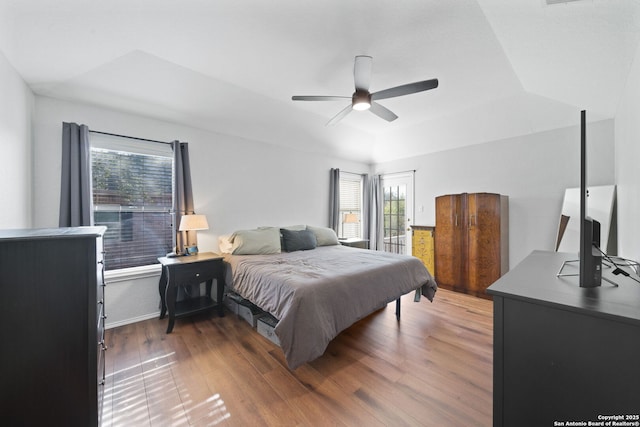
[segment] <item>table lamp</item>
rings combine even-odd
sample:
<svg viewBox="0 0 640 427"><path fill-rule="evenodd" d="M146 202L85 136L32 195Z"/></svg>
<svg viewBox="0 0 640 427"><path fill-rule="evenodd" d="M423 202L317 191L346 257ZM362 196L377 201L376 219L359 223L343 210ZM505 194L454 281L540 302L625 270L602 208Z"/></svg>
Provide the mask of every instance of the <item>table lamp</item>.
<svg viewBox="0 0 640 427"><path fill-rule="evenodd" d="M197 241L197 230L205 230L209 229L208 223L205 215L189 214L191 215L182 215L178 231L186 232L186 243L180 252L186 255L198 254Z"/></svg>

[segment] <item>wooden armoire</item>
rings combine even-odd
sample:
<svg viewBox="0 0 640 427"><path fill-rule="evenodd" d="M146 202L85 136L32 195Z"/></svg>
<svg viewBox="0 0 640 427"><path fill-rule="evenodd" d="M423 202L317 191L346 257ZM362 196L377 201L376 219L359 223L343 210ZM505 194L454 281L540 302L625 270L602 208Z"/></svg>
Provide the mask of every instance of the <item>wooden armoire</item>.
<svg viewBox="0 0 640 427"><path fill-rule="evenodd" d="M490 193L463 193L436 197L435 267L435 275L438 286L449 289L487 298L486 288L508 271L509 266L508 257L508 196Z"/></svg>

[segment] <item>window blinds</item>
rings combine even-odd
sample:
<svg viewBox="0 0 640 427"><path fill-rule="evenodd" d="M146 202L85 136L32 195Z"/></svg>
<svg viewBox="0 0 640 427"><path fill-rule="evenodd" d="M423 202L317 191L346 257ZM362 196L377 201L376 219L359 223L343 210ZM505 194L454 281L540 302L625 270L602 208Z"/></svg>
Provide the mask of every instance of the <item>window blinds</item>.
<svg viewBox="0 0 640 427"><path fill-rule="evenodd" d="M164 255L172 250L172 219L171 212L173 200L173 156L170 145L134 140L126 138L91 134L92 185L94 209L94 224L107 226L107 231L104 239L105 253L105 265L107 270L119 269L157 263L157 257Z"/></svg>
<svg viewBox="0 0 640 427"><path fill-rule="evenodd" d="M347 238L352 237L357 238L361 237L361 224L362 202L363 197L362 190L362 175L345 172L341 172L340 179L340 211L341 237ZM356 223L343 223L346 214L352 213L357 215L359 221Z"/></svg>

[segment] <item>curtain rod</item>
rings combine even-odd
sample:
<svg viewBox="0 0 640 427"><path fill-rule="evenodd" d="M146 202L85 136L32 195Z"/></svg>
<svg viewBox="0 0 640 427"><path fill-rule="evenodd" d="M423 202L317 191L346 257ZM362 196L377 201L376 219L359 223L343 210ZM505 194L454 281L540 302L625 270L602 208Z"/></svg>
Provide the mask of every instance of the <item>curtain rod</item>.
<svg viewBox="0 0 640 427"><path fill-rule="evenodd" d="M410 173L415 173L416 171L416 169L412 169L414 170L397 171L395 172L381 173L378 175L389 175L402 174L412 172Z"/></svg>
<svg viewBox="0 0 640 427"><path fill-rule="evenodd" d="M340 172L343 172L348 174L357 175L368 175L365 173L360 173L352 172L340 169Z"/></svg>
<svg viewBox="0 0 640 427"><path fill-rule="evenodd" d="M378 174L379 175L387 175L402 174L411 172L414 173L416 172L416 169L412 169L414 170L407 170L403 171L386 173ZM367 173L358 173L354 172L346 171L340 169L341 172L343 172L355 175L370 175Z"/></svg>
<svg viewBox="0 0 640 427"><path fill-rule="evenodd" d="M172 143L171 142L161 141L143 138L129 136L111 133L99 131L91 130L88 131L91 133L95 133L104 135L120 137L137 140L151 142L166 144L167 144L171 145Z"/></svg>

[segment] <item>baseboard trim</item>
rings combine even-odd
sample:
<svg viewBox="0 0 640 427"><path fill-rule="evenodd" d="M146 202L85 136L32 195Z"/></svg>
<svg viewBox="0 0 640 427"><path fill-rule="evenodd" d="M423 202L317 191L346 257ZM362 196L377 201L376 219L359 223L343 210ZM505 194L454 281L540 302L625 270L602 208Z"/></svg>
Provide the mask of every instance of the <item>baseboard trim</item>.
<svg viewBox="0 0 640 427"><path fill-rule="evenodd" d="M118 321L114 322L107 322L105 325L105 329L110 329L131 324L151 319L155 318L159 318L160 312L157 312L148 314Z"/></svg>

